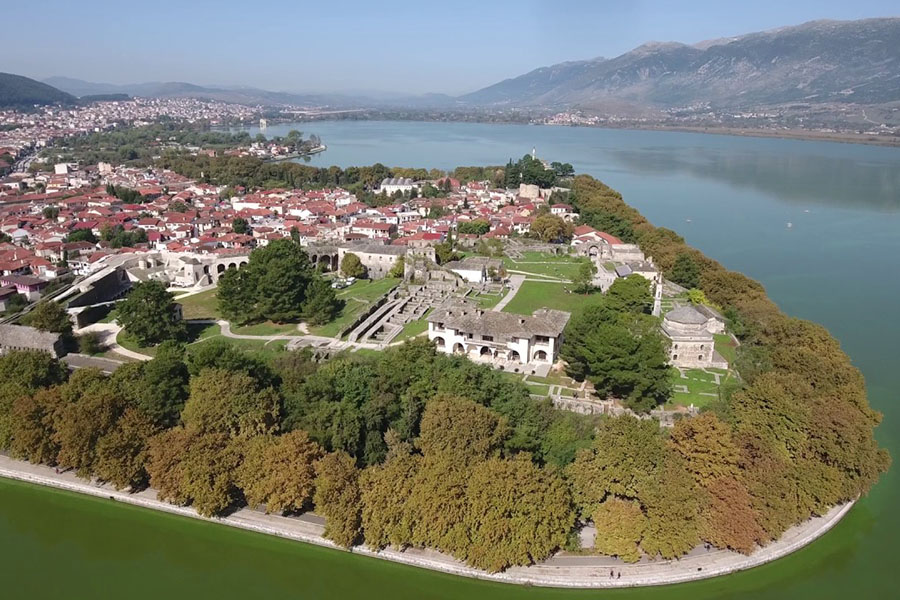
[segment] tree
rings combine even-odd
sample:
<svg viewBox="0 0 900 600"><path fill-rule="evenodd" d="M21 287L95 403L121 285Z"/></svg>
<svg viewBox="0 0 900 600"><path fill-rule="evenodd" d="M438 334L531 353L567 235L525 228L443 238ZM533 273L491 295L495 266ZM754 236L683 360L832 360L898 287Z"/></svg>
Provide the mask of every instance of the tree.
<svg viewBox="0 0 900 600"><path fill-rule="evenodd" d="M361 531L359 472L352 457L344 452L333 452L326 455L315 463L316 475L314 501L316 512L326 518L324 536L342 547L349 548L359 542Z"/></svg>
<svg viewBox="0 0 900 600"><path fill-rule="evenodd" d="M162 427L170 427L177 423L181 412L188 397L188 387L189 373L183 359L185 349L172 342L165 342L160 345L154 358L142 365L141 373L133 395L133 403L155 424Z"/></svg>
<svg viewBox="0 0 900 600"><path fill-rule="evenodd" d="M434 246L435 252L436 262L441 265L458 260L462 257L453 250L452 244L448 242L442 242Z"/></svg>
<svg viewBox="0 0 900 600"><path fill-rule="evenodd" d="M121 415L113 428L99 438L96 445L96 456L93 467L94 473L99 479L112 483L117 489L128 488L134 491L141 489L147 484L148 478L146 466L149 439L157 432L156 426L146 415L136 408L128 407Z"/></svg>
<svg viewBox="0 0 900 600"><path fill-rule="evenodd" d="M303 309L311 283L320 276L314 272L307 255L300 246L287 238L273 242L252 252L248 264L239 270L230 270L220 277L217 295L221 312L232 321L243 323L264 319L280 322L298 321L303 315Z"/></svg>
<svg viewBox="0 0 900 600"><path fill-rule="evenodd" d="M307 297L303 307L303 318L309 324L315 326L322 325L335 319L343 305L342 301L338 300L334 290L329 282L321 277L315 277L311 282L307 290Z"/></svg>
<svg viewBox="0 0 900 600"><path fill-rule="evenodd" d="M367 270L357 255L353 253L346 253L341 261L340 268L341 273L344 277L363 278L367 276Z"/></svg>
<svg viewBox="0 0 900 600"><path fill-rule="evenodd" d="M101 335L97 332L88 332L82 334L77 337L78 343L78 351L83 354L94 355L103 352L104 346L101 340Z"/></svg>
<svg viewBox="0 0 900 600"><path fill-rule="evenodd" d="M628 407L641 412L647 412L669 397L671 388L666 341L660 332L656 320L648 315L615 312L604 306L591 306L580 315L571 320L566 329L566 340L561 349L561 356L568 362L567 371L577 379L590 379L600 397L614 396L623 399Z"/></svg>
<svg viewBox="0 0 900 600"><path fill-rule="evenodd" d="M574 499L583 517L589 517L609 496L635 500L640 497L642 488L655 478L664 458L664 447L658 424L652 420L642 420L626 415L621 417L605 418L600 422L592 446L579 451L574 462L568 468L568 474L571 481Z"/></svg>
<svg viewBox="0 0 900 600"><path fill-rule="evenodd" d="M256 356L241 350L225 340L210 340L209 342L190 346L185 355L185 363L191 376L195 377L199 375L206 369L219 369L235 374L240 373L252 377L256 390L275 386L277 382L277 377L263 360Z"/></svg>
<svg viewBox="0 0 900 600"><path fill-rule="evenodd" d="M601 553L621 558L624 562L637 562L640 558L639 544L644 534L647 521L639 503L635 501L628 501L612 497L600 504L593 513L593 521L596 528L595 550Z"/></svg>
<svg viewBox="0 0 900 600"><path fill-rule="evenodd" d="M271 433L277 425L280 406L279 399L274 389L268 388L258 391L254 379L244 374L208 368L190 380L190 394L182 412L182 420L187 428L206 433L218 433L231 436L249 436Z"/></svg>
<svg viewBox="0 0 900 600"><path fill-rule="evenodd" d="M650 314L653 303L649 280L638 274L633 274L628 277L616 279L607 292L605 305L614 311L621 312L641 313Z"/></svg>
<svg viewBox="0 0 900 600"><path fill-rule="evenodd" d="M324 454L321 447L309 438L305 431L296 430L281 436L259 436L250 441L242 465L238 468L237 481L249 505L253 507L264 505L267 513L299 512L309 505L313 497L315 474L315 464Z"/></svg>
<svg viewBox="0 0 900 600"><path fill-rule="evenodd" d="M62 385L38 390L34 394L20 396L13 401L9 421L11 442L9 446L11 457L25 459L35 464L46 463L55 465L59 450L59 445L53 438L57 416L67 402Z"/></svg>
<svg viewBox="0 0 900 600"><path fill-rule="evenodd" d="M232 229L234 233L239 234L248 234L250 230L249 224L244 218L240 217L235 217L232 221Z"/></svg>
<svg viewBox="0 0 900 600"><path fill-rule="evenodd" d="M471 470L466 491L467 508L465 522L471 542L465 557L469 564L493 572L515 565L526 565L546 559L565 543L575 517L567 487L560 477L534 464L529 455L523 453L512 459L493 458L475 465Z"/></svg>
<svg viewBox="0 0 900 600"><path fill-rule="evenodd" d="M400 442L395 431L391 430L386 434L388 450L387 458L382 464L370 466L361 473L360 482L362 506L361 521L366 544L372 548L380 549L392 544L400 548L409 543L412 538L412 528L416 526L408 517L407 505L412 495L415 478L421 463L421 457L412 453L412 448L408 443Z"/></svg>
<svg viewBox="0 0 900 600"><path fill-rule="evenodd" d="M422 417L420 435L416 444L426 456L439 454L461 464L488 458L498 452L509 433L507 421L496 413L474 402L460 398L448 397L434 400L427 405Z"/></svg>
<svg viewBox="0 0 900 600"><path fill-rule="evenodd" d="M677 255L674 263L667 277L674 282L688 289L700 287L700 268L691 255L685 251Z"/></svg>
<svg viewBox="0 0 900 600"><path fill-rule="evenodd" d="M191 443L199 434L196 430L188 430L183 427L175 427L163 431L148 440L146 469L150 479L150 484L157 492L158 498L175 504L184 505L190 501L182 487L184 476L182 461L189 451Z"/></svg>
<svg viewBox="0 0 900 600"><path fill-rule="evenodd" d="M239 446L231 443L227 435L219 433L201 433L191 439L181 462L180 468L182 476L180 491L183 496L190 499L192 505L202 516L215 516L223 514L236 505L240 497L240 493L236 480L236 474L241 461Z"/></svg>
<svg viewBox="0 0 900 600"><path fill-rule="evenodd" d="M58 207L54 206L47 206L42 210L42 214L45 219L51 220L55 220L59 215L60 211Z"/></svg>
<svg viewBox="0 0 900 600"><path fill-rule="evenodd" d="M577 293L587 294L594 289L593 278L596 271L595 265L589 261L582 261L579 267L579 269L573 281L574 287L574 291Z"/></svg>
<svg viewBox="0 0 900 600"><path fill-rule="evenodd" d="M490 232L490 223L487 221L479 219L460 223L457 228L458 233L463 234L476 235L480 236Z"/></svg>
<svg viewBox="0 0 900 600"><path fill-rule="evenodd" d="M530 230L531 234L535 236L543 242L561 242L570 238L573 232L573 228L571 224L564 221L561 217L550 214L544 214L535 218L531 225Z"/></svg>
<svg viewBox="0 0 900 600"><path fill-rule="evenodd" d="M22 320L24 324L48 332L59 333L63 339L71 341L72 337L72 323L67 312L61 305L53 301L42 301L37 304L32 311L27 314Z"/></svg>
<svg viewBox="0 0 900 600"><path fill-rule="evenodd" d="M66 236L66 242L70 243L86 241L93 244L98 241L91 229L78 229L71 232Z"/></svg>
<svg viewBox="0 0 900 600"><path fill-rule="evenodd" d="M127 405L126 399L108 380L100 379L86 385L79 393L75 392L73 400L61 408L56 418L56 423L52 438L59 448L58 456L56 462L62 467L76 469L78 476L87 477L92 473L95 464L98 440L112 430ZM65 385L69 387L77 385L74 381Z"/></svg>
<svg viewBox="0 0 900 600"><path fill-rule="evenodd" d="M155 345L167 340L178 340L186 338L186 327L180 316L171 293L167 291L164 284L158 281L138 282L127 297L117 305L117 319L127 334L134 338L141 346Z"/></svg>
<svg viewBox="0 0 900 600"><path fill-rule="evenodd" d="M683 459L686 467L700 486L707 488L719 479L738 476L739 451L733 442L730 427L711 413L704 413L697 417L678 421L672 429L668 445Z"/></svg>
<svg viewBox="0 0 900 600"><path fill-rule="evenodd" d="M745 486L734 477L726 476L717 479L709 484L699 521L701 538L719 548L728 548L748 555L767 538L758 521L758 515L752 507L752 500Z"/></svg>
<svg viewBox="0 0 900 600"><path fill-rule="evenodd" d="M398 256L394 264L389 272L387 276L393 278L403 278L405 274L405 262L403 256Z"/></svg>
<svg viewBox="0 0 900 600"><path fill-rule="evenodd" d="M654 476L643 482L638 492L647 518L641 545L643 552L652 557L659 555L666 559L673 559L688 553L699 543L699 501L697 488L693 479L686 469L682 460L669 450Z"/></svg>

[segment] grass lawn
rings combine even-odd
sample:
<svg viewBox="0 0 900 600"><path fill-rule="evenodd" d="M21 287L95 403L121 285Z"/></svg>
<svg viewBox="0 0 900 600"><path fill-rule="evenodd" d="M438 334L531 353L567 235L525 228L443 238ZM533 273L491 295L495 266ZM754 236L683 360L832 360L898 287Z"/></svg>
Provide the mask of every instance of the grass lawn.
<svg viewBox="0 0 900 600"><path fill-rule="evenodd" d="M402 330L391 342L400 342L414 337L427 331L427 322L426 318L433 309L429 308L421 319L414 320L406 324Z"/></svg>
<svg viewBox="0 0 900 600"><path fill-rule="evenodd" d="M183 315L184 319L188 320L193 319L217 319L221 318L218 309L216 294L216 289L212 289L190 296L182 298L176 298L176 301L182 305Z"/></svg>
<svg viewBox="0 0 900 600"><path fill-rule="evenodd" d="M346 327L356 320L360 313L378 299L398 285L400 280L395 278L386 278L378 280L360 280L355 282L350 286L337 292L337 297L346 303L334 321L324 325L310 328L310 333L321 336L330 337L335 337Z"/></svg>
<svg viewBox="0 0 900 600"><path fill-rule="evenodd" d="M548 308L571 312L574 316L580 313L589 306L602 303L603 295L599 293L584 295L567 292L567 284L548 282L525 281L510 302L504 307L503 311L512 313L529 315L539 308Z"/></svg>
<svg viewBox="0 0 900 600"><path fill-rule="evenodd" d="M729 365L733 365L736 359L737 346L728 334L715 334L715 350L728 361Z"/></svg>
<svg viewBox="0 0 900 600"><path fill-rule="evenodd" d="M280 335L300 335L297 324L295 323L286 323L280 324L269 321L241 327L232 327L232 332L243 335L257 335L261 336Z"/></svg>
<svg viewBox="0 0 900 600"><path fill-rule="evenodd" d="M570 280L577 275L580 267L581 259L567 255L559 256L534 252L526 252L521 259L514 259L507 257L502 258L507 270L521 271L532 275L555 277Z"/></svg>
<svg viewBox="0 0 900 600"><path fill-rule="evenodd" d="M686 379L681 377L676 369L672 369L672 381L674 386L679 386L670 399L666 404L669 407L676 405L688 406L692 404L697 407L705 407L717 399L719 387L715 382L715 378L710 374L698 369L689 369L685 371ZM680 391L684 385L688 392ZM724 374L724 371L716 371Z"/></svg>
<svg viewBox="0 0 900 600"><path fill-rule="evenodd" d="M529 393L534 395L547 396L549 395L549 386L542 385L538 384L528 383L526 381L526 386L529 390Z"/></svg>
<svg viewBox="0 0 900 600"><path fill-rule="evenodd" d="M188 334L187 343L192 344L201 342L212 337L220 336L220 328L217 324L195 323L187 322ZM155 356L157 350L157 346L143 347L122 329L117 335L116 341L121 346L129 350L150 356Z"/></svg>
<svg viewBox="0 0 900 600"><path fill-rule="evenodd" d="M478 302L479 307L486 309L490 309L497 305L505 295L505 291L498 294L483 293L474 294L468 297Z"/></svg>

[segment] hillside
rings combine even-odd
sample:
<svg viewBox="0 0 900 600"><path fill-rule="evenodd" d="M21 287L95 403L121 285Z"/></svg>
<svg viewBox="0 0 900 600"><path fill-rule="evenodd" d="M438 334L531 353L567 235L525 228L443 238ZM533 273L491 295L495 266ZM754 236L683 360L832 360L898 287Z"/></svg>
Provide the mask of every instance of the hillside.
<svg viewBox="0 0 900 600"><path fill-rule="evenodd" d="M521 76L503 81L459 98L472 105L566 106L590 107L617 103L662 108L704 103L717 107L742 107L791 103L853 102L863 104L876 104L900 100L900 17L854 21L816 21L797 26L688 45L675 42L646 44L615 58L569 62L541 68Z"/></svg>
<svg viewBox="0 0 900 600"><path fill-rule="evenodd" d="M69 94L44 83L22 76L6 73L0 73L0 108L21 107L29 107L34 105L61 104L76 104L76 98Z"/></svg>

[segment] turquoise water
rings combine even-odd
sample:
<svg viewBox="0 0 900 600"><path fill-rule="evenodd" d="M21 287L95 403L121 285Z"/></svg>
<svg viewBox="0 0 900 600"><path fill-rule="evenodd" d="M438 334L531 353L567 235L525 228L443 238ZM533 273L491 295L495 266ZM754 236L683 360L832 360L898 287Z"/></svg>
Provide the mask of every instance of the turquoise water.
<svg viewBox="0 0 900 600"><path fill-rule="evenodd" d="M787 313L825 324L867 377L871 403L886 416L876 435L895 457L900 457L900 411L896 403L900 382L900 316L900 149L844 144L677 133L476 124L352 122L318 122L268 128L268 135L284 134L292 128L320 135L330 149L310 161L315 165L382 164L445 168L461 165L502 164L535 148L541 157L570 163L612 186L654 223L677 230L691 243L730 268L744 272L765 284L771 296ZM656 589L583 592L536 590L467 580L40 488L0 482L0 572L7 598L97 598L119 593L138 598L248 597L347 598L511 598L610 597L683 599L724 598L895 598L896 539L900 539L900 483L893 468L836 528L806 549L769 565L716 580Z"/></svg>

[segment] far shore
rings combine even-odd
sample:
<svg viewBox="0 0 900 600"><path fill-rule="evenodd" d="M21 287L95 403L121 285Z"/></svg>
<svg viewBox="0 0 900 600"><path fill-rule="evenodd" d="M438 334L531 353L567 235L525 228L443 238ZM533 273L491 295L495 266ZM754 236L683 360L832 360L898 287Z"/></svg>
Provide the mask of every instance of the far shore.
<svg viewBox="0 0 900 600"><path fill-rule="evenodd" d="M434 551L412 548L402 551L390 548L378 551L362 546L354 547L351 552L400 563L462 576L505 583L562 588L623 588L673 584L714 577L752 568L785 556L807 545L828 531L848 513L854 501L834 507L823 516L811 519L790 529L778 540L748 556L729 551L696 549L686 556L676 560L643 560L639 563L627 564L611 557L574 555L561 553L542 563L526 567L515 567L501 573L490 573L469 567L453 558ZM149 489L136 493L116 490L107 484L78 478L71 472L57 473L53 468L16 460L0 454L0 477L51 487L230 526L341 550L323 536L324 520L310 512L299 517L268 515L245 507L223 518L203 518L193 508L174 505L157 499L156 490ZM610 577L613 571L621 576Z"/></svg>

